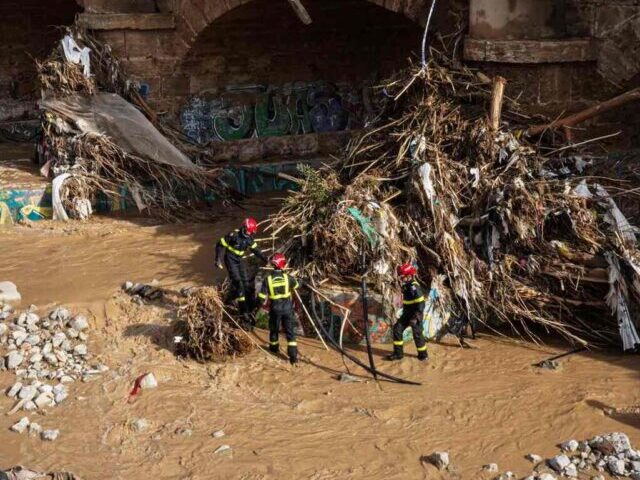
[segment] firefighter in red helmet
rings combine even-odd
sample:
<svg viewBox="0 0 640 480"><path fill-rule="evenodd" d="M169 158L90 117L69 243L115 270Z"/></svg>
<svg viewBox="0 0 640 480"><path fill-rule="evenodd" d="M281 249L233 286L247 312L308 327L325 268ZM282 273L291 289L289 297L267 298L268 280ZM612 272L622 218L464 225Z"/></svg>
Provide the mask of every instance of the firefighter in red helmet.
<svg viewBox="0 0 640 480"><path fill-rule="evenodd" d="M220 239L216 246L215 261L218 268L223 268L223 260L231 282L232 299L237 302L239 312L246 326L250 326L249 313L253 310L252 297L246 270L244 259L248 251L254 254L266 264L269 260L259 249L254 239L254 235L258 232L258 226L255 218L247 218L241 227L231 232Z"/></svg>
<svg viewBox="0 0 640 480"><path fill-rule="evenodd" d="M397 272L402 282L403 310L400 318L393 327L393 337L394 349L393 354L387 357L390 360L399 360L403 358L403 336L406 328L411 327L418 354L418 359L424 361L428 359L427 349L423 329L423 317L425 305L425 298L423 290L415 278L417 271L416 267L408 262L398 267Z"/></svg>
<svg viewBox="0 0 640 480"><path fill-rule="evenodd" d="M293 293L299 286L299 282L293 277L283 271L286 265L286 257L280 253L276 253L271 260L274 270L264 281L258 296L263 302L264 307L269 303L269 324L270 336L269 348L272 353L279 353L279 337L280 325L283 324L286 333L288 358L291 364L296 364L298 360L298 355L295 328Z"/></svg>

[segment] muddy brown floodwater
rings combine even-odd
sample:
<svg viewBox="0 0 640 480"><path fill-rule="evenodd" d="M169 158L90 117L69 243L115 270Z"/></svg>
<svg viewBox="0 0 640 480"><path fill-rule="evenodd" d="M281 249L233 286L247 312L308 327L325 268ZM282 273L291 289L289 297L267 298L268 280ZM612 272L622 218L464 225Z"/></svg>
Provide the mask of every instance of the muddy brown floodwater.
<svg viewBox="0 0 640 480"><path fill-rule="evenodd" d="M380 357L389 347L376 346L376 360L383 371L422 382L420 387L375 382L341 383L334 377L346 368L338 354L326 352L316 340L299 339L303 363L296 369L259 351L231 362L203 365L174 358L169 325L175 313L163 304L137 305L118 290L124 280L147 282L156 279L167 288L221 281L223 272L212 270L214 243L221 233L236 225L244 212L229 208L224 219L213 225L156 225L140 220L94 220L87 224L54 224L49 222L0 230L0 280L15 281L23 295L23 307L34 302L44 313L58 303L89 314L92 322L90 348L111 370L93 382L71 384L71 398L42 417L31 415L39 423L60 428L60 438L52 444L7 430L22 414L0 416L0 467L21 463L37 470L70 470L86 479L393 479L486 478L481 465L494 462L523 476L532 469L523 456L529 452L548 456L557 452L556 443L572 438L583 439L609 431L624 431L640 446L640 421L635 414L610 414L640 405L640 357L607 352L591 352L566 358L556 372L530 366L563 348L534 346L525 342L485 335L473 343L477 348L463 351L452 342L430 346L431 360L425 365L410 357L397 364L383 363ZM159 380L160 388L143 391L135 403L125 401L135 377L151 370ZM455 473L440 474L419 460L435 450L449 450ZM268 208L263 201L251 201L247 211L263 217ZM151 424L147 430L135 433L130 423L144 417ZM232 455L222 456L213 452L223 443L232 446ZM12 385L13 375L0 373L1 388ZM6 413L13 406L9 398L1 395L0 406ZM227 434L219 440L211 436L218 429ZM259 330L256 337L264 343L267 333ZM351 373L363 373L348 362Z"/></svg>

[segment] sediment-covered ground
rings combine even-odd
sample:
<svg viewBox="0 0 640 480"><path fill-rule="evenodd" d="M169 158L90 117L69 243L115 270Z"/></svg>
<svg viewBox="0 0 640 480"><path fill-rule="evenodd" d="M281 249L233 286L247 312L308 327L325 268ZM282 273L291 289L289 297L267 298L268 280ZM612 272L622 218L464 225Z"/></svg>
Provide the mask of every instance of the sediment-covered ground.
<svg viewBox="0 0 640 480"><path fill-rule="evenodd" d="M562 345L540 347L511 339L485 335L473 343L478 348L462 350L453 339L430 347L431 360L426 366L411 356L391 366L380 359L389 347L376 345L376 360L383 371L422 382L420 387L374 382L340 383L335 377L346 368L338 354L326 352L316 340L299 340L303 362L297 369L258 350L243 358L221 364L203 364L179 360L172 354L172 309L155 301L141 306L119 290L125 280L149 282L156 278L163 287L178 290L181 286L211 284L222 280L224 272L213 270L214 244L220 234L235 226L246 212L229 208L226 218L213 225L154 225L148 221L95 219L86 224L55 224L47 222L0 230L0 279L16 282L23 296L22 308L35 303L43 315L59 304L88 317L91 325L89 348L110 370L92 381L71 383L69 399L45 415L30 414L38 423L59 427L61 436L53 443L8 430L24 413L0 416L0 436L2 468L19 463L40 471L69 470L87 479L334 479L493 478L497 474L482 472L482 466L493 462L524 477L532 468L524 456L530 452L546 457L557 454L557 443L573 438L580 440L611 431L625 431L636 445L640 444L640 362L637 356L624 356L616 352L589 352L562 359L559 370L542 370L531 365L566 348ZM439 473L420 458L437 450L449 451L454 472ZM142 391L134 402L126 401L136 377L153 371L160 387ZM248 203L248 212L263 218L277 202L255 200ZM13 373L1 372L0 387L10 387L14 381ZM8 412L15 402L2 394L0 408ZM230 445L231 454L214 453L221 445ZM265 342L267 332L257 331L257 340ZM212 432L224 430L225 436L214 439ZM363 373L347 363L352 374Z"/></svg>

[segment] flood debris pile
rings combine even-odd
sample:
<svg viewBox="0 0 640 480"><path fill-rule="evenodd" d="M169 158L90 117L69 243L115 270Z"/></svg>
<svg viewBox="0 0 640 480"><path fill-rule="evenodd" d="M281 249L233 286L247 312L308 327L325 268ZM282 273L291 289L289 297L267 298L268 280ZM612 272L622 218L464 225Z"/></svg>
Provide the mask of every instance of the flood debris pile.
<svg viewBox="0 0 640 480"><path fill-rule="evenodd" d="M534 454L529 454L525 456L534 466L534 471L524 477L518 477L512 472L505 472L496 476L495 480L505 480L519 478L527 480L555 480L559 477L572 478L591 478L595 480L605 479L598 473L607 473L616 477L627 477L635 480L640 479L640 451L634 449L627 435L620 431L596 436L586 441L569 440L559 445L561 452L557 455L545 460L541 456ZM495 470L483 469L487 471L498 471L497 465Z"/></svg>
<svg viewBox="0 0 640 480"><path fill-rule="evenodd" d="M76 179L71 186L60 192L54 183L54 211L60 219L83 218L86 207L80 207L74 199L93 200L99 193L114 201L120 201L123 197L132 200L140 211L161 216L198 216L193 201L202 200L209 192L221 197L227 197L226 189L218 180L222 170L201 168L194 164L185 153L186 147L178 133L160 122L156 114L138 93L138 85L127 78L110 48L80 30L69 32L46 60L37 64L43 95L40 105L43 112L44 140L40 147L44 164L43 171L52 177L64 176L60 183ZM65 210L56 209L57 198L64 204Z"/></svg>
<svg viewBox="0 0 640 480"><path fill-rule="evenodd" d="M34 471L21 466L16 466L2 472L5 476L0 478L8 480L81 480L81 477L70 472L50 472L46 473Z"/></svg>
<svg viewBox="0 0 640 480"><path fill-rule="evenodd" d="M16 401L10 413L21 411L43 411L63 403L69 396L68 384L79 380L88 381L107 371L108 367L98 362L93 362L87 344L89 323L83 315L72 315L70 311L63 307L56 308L46 317L42 318L36 313L37 309L34 305L26 311L18 313L6 306L0 308L0 348L3 358L1 367L16 374L17 381L6 390L6 395Z"/></svg>
<svg viewBox="0 0 640 480"><path fill-rule="evenodd" d="M593 180L567 149L544 154L520 135L526 118L512 100L504 100L500 121L487 120L492 88L483 74L455 65L435 52L427 67L405 71L383 86L387 102L383 112L360 137L352 141L343 159L317 173L303 172L302 187L272 219L274 236L291 239L282 246L296 267L312 279L347 283L364 272L380 286L394 282L394 266L404 261L417 259L423 273L443 272L455 300L456 312L492 327L509 326L517 333L538 340L542 331L556 332L575 343L619 344L621 334L626 351L640 347L633 319L640 303L640 256L636 246L636 229L629 225L607 189ZM358 262L362 251L369 261Z"/></svg>
<svg viewBox="0 0 640 480"><path fill-rule="evenodd" d="M180 321L176 323L174 334L180 340L177 344L177 353L182 356L191 357L201 362L213 360L221 360L226 358L245 355L253 350L254 345L244 331L232 321L230 316L226 314L222 294L218 288L210 287L203 287L190 290L188 297L178 311Z"/></svg>

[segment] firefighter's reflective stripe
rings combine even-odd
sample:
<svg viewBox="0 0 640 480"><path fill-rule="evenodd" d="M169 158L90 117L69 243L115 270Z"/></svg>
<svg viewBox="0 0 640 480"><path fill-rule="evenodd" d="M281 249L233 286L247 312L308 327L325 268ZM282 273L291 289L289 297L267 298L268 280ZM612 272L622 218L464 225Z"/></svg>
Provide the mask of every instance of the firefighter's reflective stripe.
<svg viewBox="0 0 640 480"><path fill-rule="evenodd" d="M410 300L403 300L403 304L406 305L410 305L420 303L425 301L425 297L423 296L418 297L418 298Z"/></svg>
<svg viewBox="0 0 640 480"><path fill-rule="evenodd" d="M427 350L427 346L425 345L422 347L418 347L415 349L419 352L425 351Z"/></svg>
<svg viewBox="0 0 640 480"><path fill-rule="evenodd" d="M274 346L279 345L279 341L277 340L275 341L270 341L270 345Z"/></svg>
<svg viewBox="0 0 640 480"><path fill-rule="evenodd" d="M241 296L236 298L236 301L241 302L242 302L246 301L246 297L245 296Z"/></svg>
<svg viewBox="0 0 640 480"><path fill-rule="evenodd" d="M289 279L288 275L284 274L283 277L278 277L274 278L271 276L267 277L267 281L269 293L269 299L274 300L290 298L291 296L290 288ZM284 287L284 293L276 294L274 289Z"/></svg>
<svg viewBox="0 0 640 480"><path fill-rule="evenodd" d="M404 344L403 340L399 340L401 341L395 341L392 343L396 346L403 346Z"/></svg>
<svg viewBox="0 0 640 480"><path fill-rule="evenodd" d="M286 343L288 344L287 345L291 347L293 346L297 346L297 342L295 341L290 341Z"/></svg>
<svg viewBox="0 0 640 480"><path fill-rule="evenodd" d="M229 245L225 238L223 236L221 239L221 244L227 249L231 252L241 257L244 256L244 251L238 250Z"/></svg>
<svg viewBox="0 0 640 480"><path fill-rule="evenodd" d="M258 247L258 245L255 241L250 247L250 249L257 249Z"/></svg>
<svg viewBox="0 0 640 480"><path fill-rule="evenodd" d="M258 292L258 297L263 300L267 298L267 295L263 294L265 293L260 292L259 294Z"/></svg>

